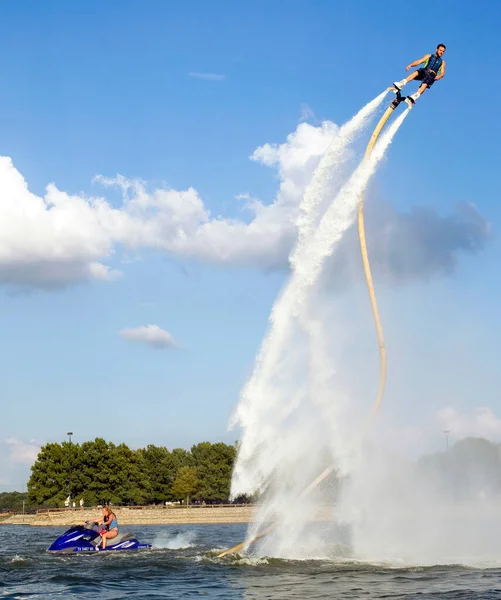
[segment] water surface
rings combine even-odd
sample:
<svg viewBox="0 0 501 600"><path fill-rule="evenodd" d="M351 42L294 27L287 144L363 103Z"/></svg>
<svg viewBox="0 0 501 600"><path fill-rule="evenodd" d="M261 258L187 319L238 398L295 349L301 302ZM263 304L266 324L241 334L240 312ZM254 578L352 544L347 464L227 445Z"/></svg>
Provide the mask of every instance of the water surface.
<svg viewBox="0 0 501 600"><path fill-rule="evenodd" d="M125 554L102 554L64 557L49 555L45 551L52 541L67 528L58 527L0 526L0 598L19 599L44 598L83 598L108 600L128 598L141 599L246 599L250 600L349 599L437 599L458 600L501 599L501 569L496 566L474 568L462 565L448 565L423 567L381 563L370 564L340 559L298 561L247 557L215 558L218 550L235 544L245 537L246 525L150 526L126 527L136 533L140 541L154 544L159 550Z"/></svg>

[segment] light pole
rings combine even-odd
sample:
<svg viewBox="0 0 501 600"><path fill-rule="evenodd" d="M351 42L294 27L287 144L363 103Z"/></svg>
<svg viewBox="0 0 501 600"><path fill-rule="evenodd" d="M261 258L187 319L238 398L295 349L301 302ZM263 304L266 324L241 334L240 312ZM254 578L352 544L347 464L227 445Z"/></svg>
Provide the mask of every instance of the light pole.
<svg viewBox="0 0 501 600"><path fill-rule="evenodd" d="M449 436L448 438L450 431L448 430L444 430L444 433L446 437L446 449L448 452L449 448Z"/></svg>
<svg viewBox="0 0 501 600"><path fill-rule="evenodd" d="M69 507L71 507L71 457L72 459L71 452L71 437L73 434L73 432L69 432L67 433L69 440L69 457L68 478L68 491Z"/></svg>

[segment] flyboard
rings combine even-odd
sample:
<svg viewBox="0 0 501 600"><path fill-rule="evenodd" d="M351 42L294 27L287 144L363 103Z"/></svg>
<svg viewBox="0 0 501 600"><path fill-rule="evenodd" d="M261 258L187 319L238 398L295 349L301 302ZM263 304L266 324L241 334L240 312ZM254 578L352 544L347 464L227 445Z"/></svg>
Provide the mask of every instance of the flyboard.
<svg viewBox="0 0 501 600"><path fill-rule="evenodd" d="M368 255L366 242L364 216L364 198L362 194L358 205L357 222L360 247L365 276L377 335L380 359L380 377L378 393L373 406L372 415L375 415L381 404L386 382L386 350L382 326L379 314ZM395 91L396 97L384 113L376 126L367 145L364 157L365 159L369 157L386 123L400 103L405 102L410 110L416 102L410 97L402 96L400 91L391 86L387 91ZM220 553L217 557L221 558L230 554L239 552L265 536L273 530L276 525L272 524L257 534L249 540L244 541ZM334 465L324 470L303 492L301 497L305 497L335 470Z"/></svg>

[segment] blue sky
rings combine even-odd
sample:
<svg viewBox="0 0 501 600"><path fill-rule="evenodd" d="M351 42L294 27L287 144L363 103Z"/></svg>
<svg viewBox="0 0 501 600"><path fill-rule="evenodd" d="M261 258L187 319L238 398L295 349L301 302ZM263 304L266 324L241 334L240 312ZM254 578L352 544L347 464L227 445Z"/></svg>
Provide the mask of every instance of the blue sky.
<svg viewBox="0 0 501 600"><path fill-rule="evenodd" d="M438 216L451 215L457 202L472 202L491 230L479 253L458 252L455 273L383 287L391 340L412 339L414 353L401 355L402 373L413 372L416 359L423 362L405 402L398 403L406 384L396 375L389 385L390 405L403 426L414 426L450 404L457 410L458 433L471 431L495 435L499 432L499 307L501 297L498 184L500 119L496 115L500 101L498 24L501 18L499 2L448 2L408 3L335 1L242 2L94 1L81 2L5 0L0 7L0 156L12 159L0 172L0 203L3 207L0 250L0 356L3 367L0 478L0 490L23 488L36 444L65 439L67 430L80 442L99 436L136 447L148 444L186 447L203 440L234 442L237 434L225 429L254 361L273 301L285 279L285 271L267 268L281 262L284 240L272 241L266 228L246 238L213 230L207 246L166 238L176 229L173 223L130 225L116 233L111 211L105 234L84 209L72 211L78 197L103 197L112 211L122 206L120 189L99 184L95 176L128 178L126 193L130 195L138 178L149 194L166 186L179 192L193 188L193 220L208 210L211 218L253 220L238 195L246 193L267 205L274 203L279 183L277 171L249 158L263 144L285 144L308 108L310 126L319 128L325 119L340 125L393 81L405 76L405 65L445 42L448 74L418 101L373 181L377 194L400 212L421 205L432 206ZM64 196L60 220L46 229L41 218L7 220L24 192L23 180L31 193L43 198L50 183ZM155 323L183 346L159 349L129 340L118 332ZM475 410L488 405L491 430L476 430ZM187 200L169 196L169 220L184 211ZM427 409L411 418L408 410L418 402ZM441 389L442 404L437 404L435 390ZM435 389L427 406L429 386Z"/></svg>

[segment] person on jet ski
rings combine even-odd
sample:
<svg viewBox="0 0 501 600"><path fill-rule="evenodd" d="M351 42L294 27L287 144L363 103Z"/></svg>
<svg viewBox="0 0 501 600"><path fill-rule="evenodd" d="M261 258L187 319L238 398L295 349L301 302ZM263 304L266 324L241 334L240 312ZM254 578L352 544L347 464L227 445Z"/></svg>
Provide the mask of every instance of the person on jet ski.
<svg viewBox="0 0 501 600"><path fill-rule="evenodd" d="M104 528L100 532L102 540L102 549L106 549L106 543L107 539L111 539L115 538L118 534L118 522L115 514L111 510L108 506L104 506L102 509L103 516L102 520L97 521L98 525L104 525Z"/></svg>

